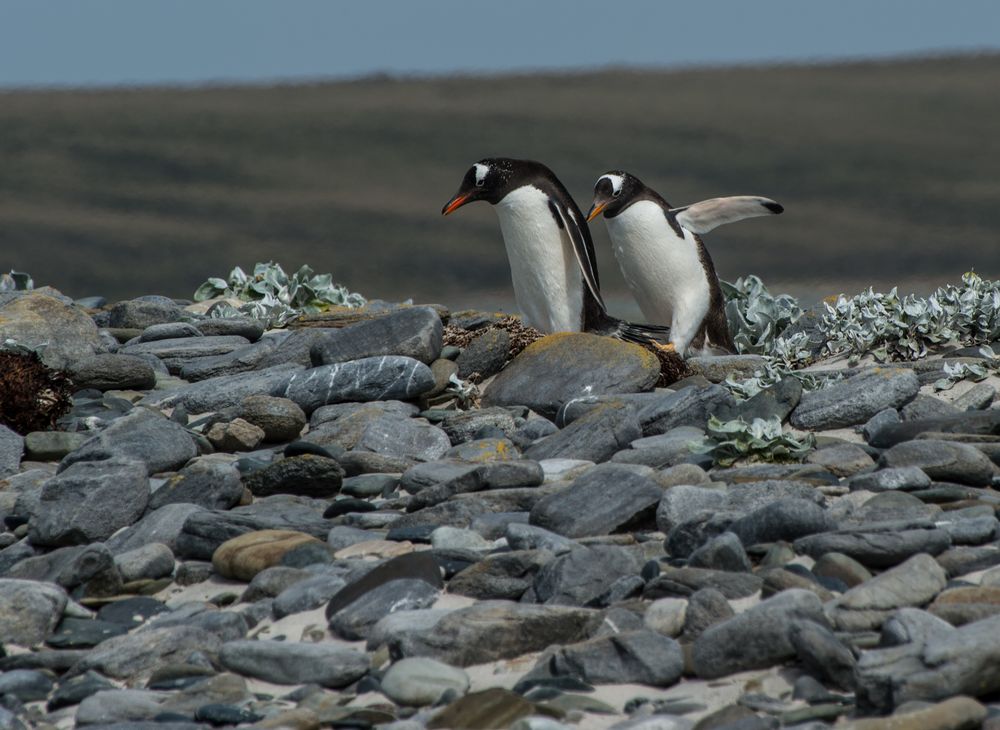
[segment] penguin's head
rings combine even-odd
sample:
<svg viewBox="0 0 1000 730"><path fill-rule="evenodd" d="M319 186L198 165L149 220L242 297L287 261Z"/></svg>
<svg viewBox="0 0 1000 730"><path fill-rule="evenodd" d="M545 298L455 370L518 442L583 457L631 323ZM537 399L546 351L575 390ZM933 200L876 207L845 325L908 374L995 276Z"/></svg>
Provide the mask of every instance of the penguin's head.
<svg viewBox="0 0 1000 730"><path fill-rule="evenodd" d="M628 173L617 169L606 173L598 179L595 185L593 203L588 213L587 220L591 220L602 213L607 218L613 217L623 210L644 187L640 180Z"/></svg>
<svg viewBox="0 0 1000 730"><path fill-rule="evenodd" d="M442 209L442 215L448 215L467 203L483 200L491 204L496 204L520 184L520 179L527 172L527 168L534 163L506 158L485 158L472 165L465 175L458 191Z"/></svg>

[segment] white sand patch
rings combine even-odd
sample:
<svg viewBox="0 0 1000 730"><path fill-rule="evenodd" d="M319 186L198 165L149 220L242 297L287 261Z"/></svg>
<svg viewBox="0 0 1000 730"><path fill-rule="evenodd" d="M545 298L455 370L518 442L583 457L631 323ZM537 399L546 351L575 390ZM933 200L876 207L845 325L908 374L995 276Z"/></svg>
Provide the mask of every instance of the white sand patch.
<svg viewBox="0 0 1000 730"><path fill-rule="evenodd" d="M415 551L415 545L409 541L397 542L377 539L359 542L337 551L334 555L337 560L356 558L369 558L373 559L397 557Z"/></svg>
<svg viewBox="0 0 1000 730"><path fill-rule="evenodd" d="M763 693L772 698L789 699L794 681L799 675L797 671L780 667L742 672L717 680L685 678L671 688L659 688L636 684L613 684L597 685L593 693L579 693L608 704L618 712L612 715L585 714L575 727L579 730L602 730L626 719L624 705L634 698L643 697L652 701L661 700L687 701L704 705L706 709L684 715L687 719L697 720L727 705L734 704L741 695L747 692ZM492 688L512 689L535 665L544 653L537 652L506 660L464 667L470 678L470 693ZM730 602L736 612L741 612L760 602L759 594Z"/></svg>
<svg viewBox="0 0 1000 730"><path fill-rule="evenodd" d="M433 609L439 609L454 610L464 608L475 605L480 602L473 598L456 594L441 593L435 602L432 606Z"/></svg>
<svg viewBox="0 0 1000 730"><path fill-rule="evenodd" d="M540 657L541 652L526 654L510 660L504 660L466 667L464 668L470 678L470 693L496 687L510 689L528 672L534 667Z"/></svg>
<svg viewBox="0 0 1000 730"><path fill-rule="evenodd" d="M921 392L927 394L933 395L948 402L952 402L960 397L980 383L985 383L991 385L1000 393L1000 376L991 374L986 378L978 383L968 380L958 381L951 389L942 391L935 391L932 384L921 387Z"/></svg>
<svg viewBox="0 0 1000 730"><path fill-rule="evenodd" d="M365 641L348 641L341 639L330 632L328 628L328 621L325 614L326 606L324 605L315 609L291 614L280 619L266 618L259 622L248 634L248 638L267 640L283 637L288 641L296 642L333 644L341 647L357 649L364 652Z"/></svg>
<svg viewBox="0 0 1000 730"><path fill-rule="evenodd" d="M194 601L207 602L221 594L232 593L241 596L247 588L247 584L239 581L231 581L214 574L208 580L187 586L181 586L174 583L153 595L152 597L165 603L170 608L174 608L185 603Z"/></svg>
<svg viewBox="0 0 1000 730"><path fill-rule="evenodd" d="M852 443L862 444L866 443L862 435L856 431L854 427L845 427L847 428L832 429L813 432L823 436L837 438ZM798 433L804 436L806 432L802 431Z"/></svg>

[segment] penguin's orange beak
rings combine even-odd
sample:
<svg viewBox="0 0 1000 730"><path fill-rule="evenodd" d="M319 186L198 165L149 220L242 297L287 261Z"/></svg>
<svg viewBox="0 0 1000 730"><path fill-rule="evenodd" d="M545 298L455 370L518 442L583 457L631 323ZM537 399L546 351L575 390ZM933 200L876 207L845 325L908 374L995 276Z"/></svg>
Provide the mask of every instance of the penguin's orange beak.
<svg viewBox="0 0 1000 730"><path fill-rule="evenodd" d="M467 194L458 194L447 203L442 210L442 215L447 216L468 202L471 197Z"/></svg>
<svg viewBox="0 0 1000 730"><path fill-rule="evenodd" d="M607 203L595 203L591 207L587 217L587 221L589 222L599 215L604 209L607 205Z"/></svg>

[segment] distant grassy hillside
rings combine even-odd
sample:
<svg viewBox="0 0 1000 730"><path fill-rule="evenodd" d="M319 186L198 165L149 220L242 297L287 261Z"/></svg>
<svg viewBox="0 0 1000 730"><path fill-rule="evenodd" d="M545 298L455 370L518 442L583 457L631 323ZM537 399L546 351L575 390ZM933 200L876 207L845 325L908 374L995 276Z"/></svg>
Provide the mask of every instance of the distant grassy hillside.
<svg viewBox="0 0 1000 730"><path fill-rule="evenodd" d="M586 210L595 177L616 166L632 171L677 205L723 194L764 194L786 205L784 217L741 222L705 237L724 279L751 272L823 294L846 282L920 279L930 283L952 280L971 266L988 276L1000 276L1000 146L996 141L1000 110L1000 55L838 65L413 80L371 79L353 82L271 87L13 92L0 95L0 269L22 269L76 297L96 293L117 299L152 292L188 297L206 277L272 258L293 269L305 262L369 296L469 303L485 290L508 291L508 271L495 217L484 203L445 219L438 214L471 162L485 156L534 157L552 166ZM602 223L594 226L606 287L621 288Z"/></svg>

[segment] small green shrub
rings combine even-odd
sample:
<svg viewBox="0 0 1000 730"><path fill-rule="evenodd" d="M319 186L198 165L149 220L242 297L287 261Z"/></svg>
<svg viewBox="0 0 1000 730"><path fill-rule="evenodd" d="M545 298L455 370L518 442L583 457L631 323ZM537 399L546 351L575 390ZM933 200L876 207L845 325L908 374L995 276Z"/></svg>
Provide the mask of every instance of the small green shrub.
<svg viewBox="0 0 1000 730"><path fill-rule="evenodd" d="M211 277L197 289L194 295L195 301L203 301L218 297L237 298L247 303L239 307L222 304L212 308L209 315L215 317L248 316L265 321L268 327L282 326L292 319L304 313L316 313L333 306L360 307L365 305L366 299L359 294L351 292L343 285L333 283L332 274L315 274L307 264L289 276L278 263L256 263L251 276L237 266L230 273L228 279Z"/></svg>
<svg viewBox="0 0 1000 730"><path fill-rule="evenodd" d="M970 271L962 276L961 284L941 286L927 298L912 295L900 296L895 288L884 294L870 289L851 297L841 295L832 302L824 302L821 315L815 316L809 327L793 327L804 314L796 299L788 295L772 295L757 276L738 279L735 283L721 282L727 301L726 310L737 352L763 355L768 361L766 367L749 379L724 383L737 397L746 398L784 377L795 376L801 380L805 389L813 390L835 382L827 378L816 378L796 371L821 357L846 356L852 364L869 354L878 362L921 359L944 344L980 345L1000 339L1000 281L989 281ZM982 380L994 368L992 356L982 364L946 367L947 376L935 385L944 390L962 379Z"/></svg>
<svg viewBox="0 0 1000 730"><path fill-rule="evenodd" d="M716 465L727 467L740 459L771 462L790 462L801 461L815 446L815 436L810 433L801 441L784 432L779 418L762 419L758 418L748 424L741 418L724 422L713 415L709 419L707 426L707 437L703 443L693 447L693 451L711 455Z"/></svg>

